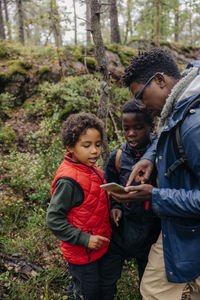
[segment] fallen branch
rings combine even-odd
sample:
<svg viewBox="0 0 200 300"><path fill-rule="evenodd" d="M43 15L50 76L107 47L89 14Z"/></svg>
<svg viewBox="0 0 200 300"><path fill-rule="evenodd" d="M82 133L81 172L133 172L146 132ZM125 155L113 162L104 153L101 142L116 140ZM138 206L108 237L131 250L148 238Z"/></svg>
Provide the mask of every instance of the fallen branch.
<svg viewBox="0 0 200 300"><path fill-rule="evenodd" d="M30 277L35 277L39 274L37 273L43 271L41 267L39 267L32 263L28 262L22 257L21 258L20 254L14 254L10 256L2 253L0 253L0 268L4 268L11 272L24 275L29 278Z"/></svg>

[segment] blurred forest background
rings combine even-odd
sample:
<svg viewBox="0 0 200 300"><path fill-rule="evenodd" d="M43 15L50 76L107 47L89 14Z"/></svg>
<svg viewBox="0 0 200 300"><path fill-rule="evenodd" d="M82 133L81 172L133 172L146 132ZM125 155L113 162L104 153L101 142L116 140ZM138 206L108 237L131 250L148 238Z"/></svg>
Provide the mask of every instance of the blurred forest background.
<svg viewBox="0 0 200 300"><path fill-rule="evenodd" d="M82 111L91 112L102 118L106 126L107 138L104 142L102 158L99 165L102 169L109 152L119 147L123 140L121 129L120 113L122 105L131 97L129 90L123 87L121 77L132 56L155 47L162 47L171 53L182 71L191 60L200 59L200 8L198 0L106 0L102 1L96 0L81 1L75 0L0 0L0 156L0 299L67 299L66 292L69 279L67 264L61 254L58 241L48 230L45 223L46 212L50 198L51 183L57 168L61 162L65 151L62 147L60 139L60 132L63 122L70 114ZM116 299L137 300L137 273L134 261L128 261L124 267L122 277L118 284L118 294ZM184 299L189 299L189 294L185 293Z"/></svg>

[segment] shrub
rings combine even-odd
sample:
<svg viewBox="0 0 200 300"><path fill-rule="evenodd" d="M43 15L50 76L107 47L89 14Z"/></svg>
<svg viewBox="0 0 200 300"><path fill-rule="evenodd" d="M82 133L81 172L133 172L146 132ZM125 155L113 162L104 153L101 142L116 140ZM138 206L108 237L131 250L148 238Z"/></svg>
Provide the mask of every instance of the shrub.
<svg viewBox="0 0 200 300"><path fill-rule="evenodd" d="M11 43L1 40L0 43L0 59L7 59L13 57L17 57L21 54L22 48L19 48L15 45Z"/></svg>
<svg viewBox="0 0 200 300"><path fill-rule="evenodd" d="M15 131L11 128L10 124L6 123L5 125L0 127L0 149L4 151L10 151L10 148L14 147L15 149L15 144L17 140L17 137Z"/></svg>

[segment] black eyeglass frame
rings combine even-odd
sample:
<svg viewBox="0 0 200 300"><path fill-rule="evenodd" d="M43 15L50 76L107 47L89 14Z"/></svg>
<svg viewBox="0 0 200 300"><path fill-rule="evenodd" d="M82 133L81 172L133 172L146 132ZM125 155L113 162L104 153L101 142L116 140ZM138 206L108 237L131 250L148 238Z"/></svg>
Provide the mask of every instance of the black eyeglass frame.
<svg viewBox="0 0 200 300"><path fill-rule="evenodd" d="M135 103L138 107L143 106L145 106L144 101L143 103L142 99L138 98L141 96L145 89L151 82L154 78L155 77L155 73L153 76L148 79L144 86L141 90L133 100L135 101Z"/></svg>

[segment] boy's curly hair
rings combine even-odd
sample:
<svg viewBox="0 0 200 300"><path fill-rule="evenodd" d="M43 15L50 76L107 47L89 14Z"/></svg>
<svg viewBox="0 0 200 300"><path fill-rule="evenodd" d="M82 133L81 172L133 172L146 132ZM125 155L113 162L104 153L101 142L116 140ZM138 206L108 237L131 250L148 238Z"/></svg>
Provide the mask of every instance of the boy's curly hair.
<svg viewBox="0 0 200 300"><path fill-rule="evenodd" d="M138 56L132 58L129 66L125 69L125 73L122 78L123 82L126 87L130 86L132 82L143 83L144 83L152 76L157 72L162 72L166 75L167 75L176 79L180 79L181 76L177 65L171 55L167 52L162 49L158 48L154 48L148 52L141 53L140 52Z"/></svg>
<svg viewBox="0 0 200 300"><path fill-rule="evenodd" d="M145 111L141 111L135 103L135 101L133 100L132 100L125 102L125 103L122 108L122 115L126 113L137 113L143 116L144 120L148 125L153 126L154 122L153 116L148 113Z"/></svg>
<svg viewBox="0 0 200 300"><path fill-rule="evenodd" d="M75 114L71 114L64 123L63 125L62 134L62 141L65 148L67 146L74 147L78 140L80 136L86 129L93 128L97 129L100 133L102 141L103 140L104 134L104 123L98 118L94 115L89 113L79 113Z"/></svg>

